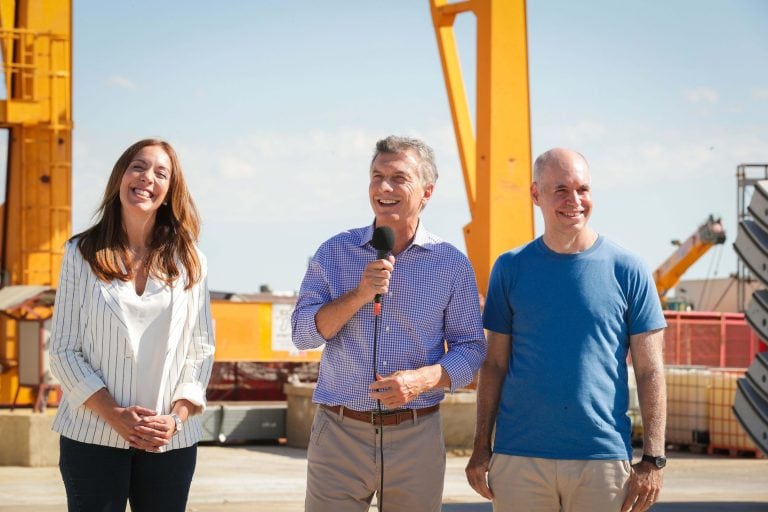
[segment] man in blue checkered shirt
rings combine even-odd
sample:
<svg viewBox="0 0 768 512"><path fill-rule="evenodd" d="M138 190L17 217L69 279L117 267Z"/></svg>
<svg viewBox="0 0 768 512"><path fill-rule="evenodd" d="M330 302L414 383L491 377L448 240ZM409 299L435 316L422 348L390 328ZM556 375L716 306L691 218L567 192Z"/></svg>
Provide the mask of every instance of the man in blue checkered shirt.
<svg viewBox="0 0 768 512"><path fill-rule="evenodd" d="M324 346L314 401L318 405L308 449L308 476L305 509L311 512L367 511L375 493L388 511L438 512L441 506L446 454L440 423L439 405L446 387L452 391L469 384L485 358L486 347L474 274L468 259L459 250L427 231L419 217L434 191L437 174L432 149L420 140L393 136L378 141L370 168L369 198L375 217L374 224L340 233L319 246L306 272L292 319L293 342L301 350ZM395 235L391 255L380 259L371 243L374 227L389 226ZM373 304L375 295L381 295L381 314L376 318ZM383 473L381 469L380 429L383 429ZM374 324L377 341L374 355Z"/></svg>

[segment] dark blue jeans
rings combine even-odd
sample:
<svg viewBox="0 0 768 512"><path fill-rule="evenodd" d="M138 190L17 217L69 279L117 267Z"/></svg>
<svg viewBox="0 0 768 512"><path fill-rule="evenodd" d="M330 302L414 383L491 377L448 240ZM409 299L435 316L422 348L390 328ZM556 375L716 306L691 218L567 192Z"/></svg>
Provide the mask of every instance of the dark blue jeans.
<svg viewBox="0 0 768 512"><path fill-rule="evenodd" d="M115 448L79 442L61 436L60 441L60 460L59 465L65 486L69 512L125 512L127 500L133 512L184 512L195 467L197 446L160 453L152 453L140 450Z"/></svg>

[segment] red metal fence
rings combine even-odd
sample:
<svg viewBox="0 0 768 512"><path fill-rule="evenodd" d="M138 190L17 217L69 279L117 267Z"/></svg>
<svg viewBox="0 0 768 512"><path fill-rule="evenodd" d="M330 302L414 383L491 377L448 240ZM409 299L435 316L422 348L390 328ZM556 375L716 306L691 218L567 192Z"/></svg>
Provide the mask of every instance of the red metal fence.
<svg viewBox="0 0 768 512"><path fill-rule="evenodd" d="M691 312L665 311L668 327L665 333L665 365L700 365L712 367L728 367L745 368L750 365L756 353L768 349L768 345L756 335L741 313Z"/></svg>

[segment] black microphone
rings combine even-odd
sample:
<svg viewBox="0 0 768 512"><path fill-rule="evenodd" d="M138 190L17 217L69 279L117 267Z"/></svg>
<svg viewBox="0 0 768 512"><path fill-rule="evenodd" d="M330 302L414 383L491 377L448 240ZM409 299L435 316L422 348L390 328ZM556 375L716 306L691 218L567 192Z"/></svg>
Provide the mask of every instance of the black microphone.
<svg viewBox="0 0 768 512"><path fill-rule="evenodd" d="M395 241L394 231L389 227L385 226L375 228L371 242L372 246L377 250L377 259L384 259L392 251ZM374 300L374 312L377 317L380 312L381 295L376 293Z"/></svg>

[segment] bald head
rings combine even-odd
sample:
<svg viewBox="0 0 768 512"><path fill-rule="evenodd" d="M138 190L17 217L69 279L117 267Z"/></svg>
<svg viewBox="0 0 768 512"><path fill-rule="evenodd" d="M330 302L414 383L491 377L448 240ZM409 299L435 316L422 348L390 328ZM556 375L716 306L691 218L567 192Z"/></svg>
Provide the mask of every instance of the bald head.
<svg viewBox="0 0 768 512"><path fill-rule="evenodd" d="M541 183L542 174L548 169L566 169L574 166L583 167L589 177L589 171L588 164L585 157L576 151L564 148L553 148L543 153L535 160L533 168L533 181L537 183Z"/></svg>
<svg viewBox="0 0 768 512"><path fill-rule="evenodd" d="M544 222L544 242L551 249L559 253L570 253L582 251L591 246L596 238L596 233L587 226L592 211L591 180L587 162L582 155L572 150L561 148L554 148L544 153L537 158L534 165L534 180L531 186L531 199L540 208Z"/></svg>

